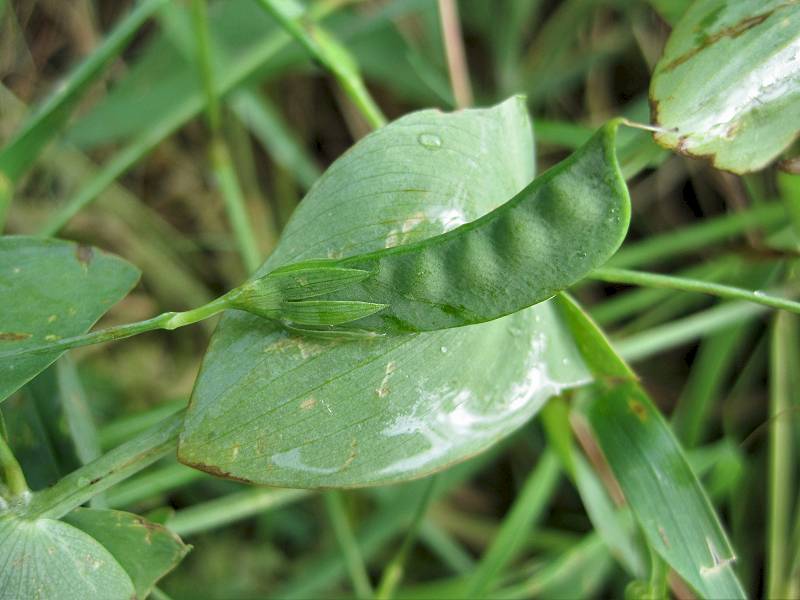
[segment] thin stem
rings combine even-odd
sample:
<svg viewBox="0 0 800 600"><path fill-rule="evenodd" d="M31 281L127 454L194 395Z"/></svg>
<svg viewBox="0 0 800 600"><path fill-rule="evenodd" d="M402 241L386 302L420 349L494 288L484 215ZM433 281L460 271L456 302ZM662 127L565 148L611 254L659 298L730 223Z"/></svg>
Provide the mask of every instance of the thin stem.
<svg viewBox="0 0 800 600"><path fill-rule="evenodd" d="M409 527L399 550L385 568L375 596L377 600L387 600L391 599L403 576L407 558L416 540L429 506L433 498L437 480L437 476L435 475L429 478L428 483L423 492L412 522Z"/></svg>
<svg viewBox="0 0 800 600"><path fill-rule="evenodd" d="M364 84L355 61L346 49L323 29L316 24L296 18L288 11L285 5L274 0L258 0L259 4L319 62L332 73L343 90L373 128L380 128L386 124L386 119Z"/></svg>
<svg viewBox="0 0 800 600"><path fill-rule="evenodd" d="M722 304L679 320L646 330L614 342L615 349L626 361L635 362L686 343L763 314L768 309L761 305L743 302L733 302Z"/></svg>
<svg viewBox="0 0 800 600"><path fill-rule="evenodd" d="M770 408L768 489L769 493L766 597L773 598L786 597L786 573L789 562L788 550L789 546L791 500L794 491L792 458L793 436L791 419L783 418L791 409L791 397L790 371L794 366L791 360L790 344L794 343L797 330L795 318L788 315L778 315L773 324L770 363Z"/></svg>
<svg viewBox="0 0 800 600"><path fill-rule="evenodd" d="M219 186L237 243L239 253L241 256L248 274L255 272L261 264L261 258L256 238L251 225L244 198L227 145L220 138L216 138L211 141L210 155L213 173Z"/></svg>
<svg viewBox="0 0 800 600"><path fill-rule="evenodd" d="M0 469L2 469L4 480L10 496L9 500L26 495L29 490L24 474L20 466L3 435L0 432Z"/></svg>
<svg viewBox="0 0 800 600"><path fill-rule="evenodd" d="M473 98L458 11L456 0L438 0L438 4L442 33L453 95L457 108L465 108L471 106L473 102Z"/></svg>
<svg viewBox="0 0 800 600"><path fill-rule="evenodd" d="M676 276L614 268L600 268L589 274L589 278L609 282L701 293L728 299L741 300L800 314L800 302L798 302L777 296L769 295L762 291L753 291L727 285Z"/></svg>
<svg viewBox="0 0 800 600"><path fill-rule="evenodd" d="M232 226L238 249L248 273L253 273L259 266L261 262L257 241L248 214L245 200L228 147L221 134L221 113L211 56L206 0L193 0L192 9L198 64L206 101L206 115L212 138L209 152L212 170L223 197L227 214Z"/></svg>
<svg viewBox="0 0 800 600"><path fill-rule="evenodd" d="M166 523L169 528L180 536L186 536L216 528L307 498L313 493L309 490L295 489L276 489L255 487L247 490L180 510L172 517Z"/></svg>
<svg viewBox="0 0 800 600"><path fill-rule="evenodd" d="M211 61L211 51L208 27L208 21L206 0L192 0L192 14L196 41L197 59L201 78L206 100L206 115L210 131L216 136L220 132L221 118L221 111L214 81L214 76Z"/></svg>
<svg viewBox="0 0 800 600"><path fill-rule="evenodd" d="M341 492L335 491L330 491L323 494L327 514L333 528L335 536L344 556L346 566L357 598L361 600L373 597L373 591L362 555L346 513Z"/></svg>
<svg viewBox="0 0 800 600"><path fill-rule="evenodd" d="M127 338L147 332L160 329L171 330L209 318L228 308L230 293L198 308L183 312L168 312L146 320L112 327L62 339L31 347L0 353L0 359L15 357L26 354L52 352L61 352L79 347Z"/></svg>
<svg viewBox="0 0 800 600"><path fill-rule="evenodd" d="M184 411L171 416L142 434L64 477L49 489L35 493L25 513L26 518L59 518L119 482L135 474L176 449L178 437L184 419Z"/></svg>

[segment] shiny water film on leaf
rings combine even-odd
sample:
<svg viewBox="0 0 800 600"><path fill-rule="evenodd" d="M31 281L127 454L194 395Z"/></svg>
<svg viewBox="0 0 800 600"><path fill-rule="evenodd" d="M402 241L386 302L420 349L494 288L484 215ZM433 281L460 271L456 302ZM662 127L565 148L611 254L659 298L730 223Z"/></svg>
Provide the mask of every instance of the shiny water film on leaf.
<svg viewBox="0 0 800 600"><path fill-rule="evenodd" d="M112 306L126 295L139 279L139 270L122 259L105 253L98 249L60 240L20 236L2 236L0 243L0 354L22 351L64 338L84 333ZM0 362L0 402L57 359L61 351L5 356Z"/></svg>
<svg viewBox="0 0 800 600"><path fill-rule="evenodd" d="M795 0L698 0L686 12L674 29L653 75L650 91L653 121L666 130L655 135L660 144L690 156L708 158L716 167L738 173L751 172L765 167L796 139L800 128L800 3Z"/></svg>
<svg viewBox="0 0 800 600"><path fill-rule="evenodd" d="M294 487L328 487L382 484L422 476L478 453L526 422L552 394L590 379L576 348L548 302L503 318L474 326L419 334L393 335L361 340L325 340L289 334L278 325L234 310L225 315L211 343L198 378L179 443L179 460L214 474L255 482ZM335 259L417 242L479 218L523 189L533 178L533 138L523 100L515 97L493 108L445 114L432 109L410 114L363 139L331 166L298 207L276 250L258 274L301 260L324 257Z"/></svg>

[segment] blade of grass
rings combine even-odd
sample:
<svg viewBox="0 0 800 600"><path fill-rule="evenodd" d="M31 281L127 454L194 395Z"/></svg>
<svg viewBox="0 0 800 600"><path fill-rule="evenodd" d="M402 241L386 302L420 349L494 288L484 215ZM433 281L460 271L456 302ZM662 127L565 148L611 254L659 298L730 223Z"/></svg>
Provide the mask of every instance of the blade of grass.
<svg viewBox="0 0 800 600"><path fill-rule="evenodd" d="M798 302L758 290L754 291L722 284L689 278L616 268L601 268L590 273L588 277L611 283L619 283L700 293L733 300L742 300L795 313L800 313L800 302Z"/></svg>
<svg viewBox="0 0 800 600"><path fill-rule="evenodd" d="M397 586L401 583L404 573L407 560L411 550L418 536L419 530L433 497L433 493L436 485L437 475L428 478L427 484L423 489L415 514L398 551L385 567L375 595L376 600L390 600L394 595Z"/></svg>
<svg viewBox="0 0 800 600"><path fill-rule="evenodd" d="M787 578L790 564L789 549L790 515L792 498L795 490L793 473L794 469L792 419L790 415L792 405L790 384L791 370L797 366L788 360L793 354L789 346L797 343L798 337L797 319L790 315L782 314L776 316L773 324L770 360L770 409L768 482L769 497L766 575L767 598L785 598L789 582Z"/></svg>
<svg viewBox="0 0 800 600"><path fill-rule="evenodd" d="M758 228L768 229L784 224L787 219L785 207L779 203L769 203L732 214L705 220L698 224L684 227L678 230L650 237L644 241L627 245L609 261L608 267L631 268L644 264L650 265L706 248L711 245L741 234L746 231Z"/></svg>
<svg viewBox="0 0 800 600"><path fill-rule="evenodd" d="M140 160L161 142L204 109L206 100L202 92L188 96L169 110L159 114L150 127L132 140L99 170L97 174L70 198L65 204L40 230L40 235L49 236L56 234L76 214L84 207L91 202L110 184ZM289 43L291 39L286 33L281 31L265 36L261 44L244 58L219 75L217 94L222 96L247 80ZM332 0L317 3L306 12L308 20L322 19L337 7L341 0Z"/></svg>
<svg viewBox="0 0 800 600"><path fill-rule="evenodd" d="M227 214L232 226L238 249L248 274L255 272L262 262L254 232L251 226L245 202L228 147L221 133L221 112L211 57L206 0L192 0L192 12L198 65L206 98L206 115L212 138L210 148L211 166L224 200Z"/></svg>
<svg viewBox="0 0 800 600"><path fill-rule="evenodd" d="M365 118L372 128L379 128L386 124L386 119L368 91L360 75L357 64L346 48L337 41L324 29L315 23L307 21L302 14L294 10L292 4L273 0L257 0L259 4L317 60L332 73L343 90Z"/></svg>
<svg viewBox="0 0 800 600"><path fill-rule="evenodd" d="M74 106L87 90L89 86L112 60L118 56L145 22L169 1L167 0L143 0L125 17L116 26L104 39L103 43L96 49L67 76L66 80L59 84L52 95L39 106L10 142L0 152L0 170L12 183L16 183L41 152L44 146L58 133L69 117Z"/></svg>
<svg viewBox="0 0 800 600"><path fill-rule="evenodd" d="M234 522L273 510L304 499L313 494L307 490L280 490L256 487L242 492L232 494L210 501L192 506L178 511L166 521L166 525L177 534L183 537L192 535L224 526Z"/></svg>
<svg viewBox="0 0 800 600"><path fill-rule="evenodd" d="M313 158L297 140L288 125L284 122L277 109L267 98L250 89L244 89L233 94L227 102L234 112L250 130L276 162L292 174L304 188L308 189L321 174L321 170L315 163Z"/></svg>
<svg viewBox="0 0 800 600"><path fill-rule="evenodd" d="M163 420L167 417L180 411L186 406L187 400L181 399L160 404L140 413L126 415L99 428L98 436L101 447L105 450L112 448L126 441Z"/></svg>
<svg viewBox="0 0 800 600"><path fill-rule="evenodd" d="M546 450L541 456L538 463L517 495L508 515L504 518L502 526L469 579L463 590L463 597L474 598L484 597L494 588L498 577L502 575L503 571L521 550L522 543L533 525L541 518L559 480L560 471L556 455L550 450Z"/></svg>
<svg viewBox="0 0 800 600"><path fill-rule="evenodd" d="M177 462L172 462L162 466L157 466L148 471L131 478L111 488L105 495L109 508L123 508L132 506L139 502L150 499L181 488L200 479L210 479L209 475L201 471L187 467Z"/></svg>
<svg viewBox="0 0 800 600"><path fill-rule="evenodd" d="M473 102L473 97L458 11L456 0L438 0L438 10L451 85L457 109L471 106Z"/></svg>
<svg viewBox="0 0 800 600"><path fill-rule="evenodd" d="M9 501L19 497L27 496L30 492L24 474L19 463L10 448L5 437L5 427L2 427L2 431L0 431L0 470L2 471L3 481L8 492L7 498ZM2 508L7 508L7 504L4 501ZM1 496L7 496L4 492ZM0 491L5 492L1 487Z"/></svg>
<svg viewBox="0 0 800 600"><path fill-rule="evenodd" d="M646 330L622 339L614 341L614 347L619 354L628 361L635 362L676 347L710 334L755 318L767 312L768 308L763 305L744 302L727 302L679 320Z"/></svg>
<svg viewBox="0 0 800 600"><path fill-rule="evenodd" d="M558 297L562 313L590 369L596 376L596 383L579 396L580 410L587 420L602 452L641 527L649 545L688 583L703 597L742 598L746 596L731 566L736 557L707 496L692 470L678 442L650 398L639 385L634 374L597 327L572 300L563 295Z"/></svg>
<svg viewBox="0 0 800 600"><path fill-rule="evenodd" d="M347 569L356 597L360 600L372 598L373 591L365 565L359 549L344 506L342 493L337 491L331 491L323 493L323 498L328 518L331 523L338 544L342 552Z"/></svg>

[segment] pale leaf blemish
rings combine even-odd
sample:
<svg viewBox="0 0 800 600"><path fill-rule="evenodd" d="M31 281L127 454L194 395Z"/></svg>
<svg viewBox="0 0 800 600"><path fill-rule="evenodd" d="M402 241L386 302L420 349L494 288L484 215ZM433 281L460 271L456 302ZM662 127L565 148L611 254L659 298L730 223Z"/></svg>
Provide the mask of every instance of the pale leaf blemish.
<svg viewBox="0 0 800 600"><path fill-rule="evenodd" d="M60 339L60 336L53 334L49 334L44 337L45 341L55 341Z"/></svg>
<svg viewBox="0 0 800 600"><path fill-rule="evenodd" d="M48 323L51 323L58 319L57 315L53 314L48 317Z"/></svg>
<svg viewBox="0 0 800 600"><path fill-rule="evenodd" d="M667 535L666 532L662 526L658 526L658 532L660 537L666 548L670 548L671 546Z"/></svg>
<svg viewBox="0 0 800 600"><path fill-rule="evenodd" d="M231 449L231 461L235 461L237 458L240 452L240 446L239 444L235 444Z"/></svg>
<svg viewBox="0 0 800 600"><path fill-rule="evenodd" d="M12 271L15 274L19 274L21 272L21 268L19 267L14 267Z"/></svg>
<svg viewBox="0 0 800 600"><path fill-rule="evenodd" d="M349 467L356 458L358 453L357 448L357 439L353 438L350 445L350 450L348 456L343 464L342 469L343 470Z"/></svg>
<svg viewBox="0 0 800 600"><path fill-rule="evenodd" d="M700 571L701 576L706 577L714 575L719 573L732 564L736 559L735 555L727 558L721 558L712 540L708 537L706 537L706 543L712 559L712 565L708 566L701 566Z"/></svg>
<svg viewBox="0 0 800 600"><path fill-rule="evenodd" d="M388 385L390 377L396 370L397 366L395 361L389 361L386 366L385 373L380 385L376 390L376 393L380 399L388 396L390 390Z"/></svg>
<svg viewBox="0 0 800 600"><path fill-rule="evenodd" d="M317 400L313 397L309 397L301 402L300 408L305 411L309 410L313 408L317 405Z"/></svg>

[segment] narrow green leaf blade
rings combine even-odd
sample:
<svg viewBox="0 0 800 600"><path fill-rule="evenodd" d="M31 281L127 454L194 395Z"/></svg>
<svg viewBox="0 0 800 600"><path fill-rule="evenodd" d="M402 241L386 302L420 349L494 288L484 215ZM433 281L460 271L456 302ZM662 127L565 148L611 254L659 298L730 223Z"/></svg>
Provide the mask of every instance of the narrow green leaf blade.
<svg viewBox="0 0 800 600"><path fill-rule="evenodd" d="M65 600L129 600L136 594L130 578L108 550L87 534L65 523L49 519L25 520L6 514L0 517L0 573L0 598L57 598Z"/></svg>
<svg viewBox="0 0 800 600"><path fill-rule="evenodd" d="M652 78L650 94L654 121L667 130L655 135L659 143L689 156L707 158L717 167L739 173L755 171L767 165L796 138L800 129L800 4L783 0L698 0L686 12L673 31Z"/></svg>
<svg viewBox="0 0 800 600"><path fill-rule="evenodd" d="M559 296L559 304L581 346L584 358L599 379L586 393L581 409L585 414L598 443L650 545L671 567L704 598L744 598L745 594L732 567L735 556L723 529L703 488L691 468L679 443L650 398L633 377L627 366L616 354L601 332L577 305L565 296Z"/></svg>
<svg viewBox="0 0 800 600"><path fill-rule="evenodd" d="M78 508L64 517L65 522L86 533L105 547L127 573L132 581L138 598L147 598L158 580L171 571L180 562L190 549L180 538L165 527L148 521L136 515L122 511L85 508Z"/></svg>
<svg viewBox="0 0 800 600"><path fill-rule="evenodd" d="M57 339L81 334L88 330L110 307L127 294L140 277L138 269L121 259L94 248L60 240L20 236L0 236L0 327L0 353L7 354L44 344ZM31 353L18 356L5 356L0 362L0 402L58 358L60 352L49 353Z"/></svg>
<svg viewBox="0 0 800 600"><path fill-rule="evenodd" d="M319 339L288 334L264 319L231 310L223 317L204 360L179 442L179 457L182 462L219 475L288 487L336 487L374 485L419 477L481 452L526 422L552 394L589 379L581 359L551 303L544 303L490 323L434 332L356 340ZM259 272L267 273L282 265L317 257L337 258L426 239L480 217L522 189L532 178L533 143L524 103L516 97L493 108L445 114L431 109L411 114L364 138L330 167L298 207L273 255ZM434 150L420 143L420 135L440 135L447 143Z"/></svg>

